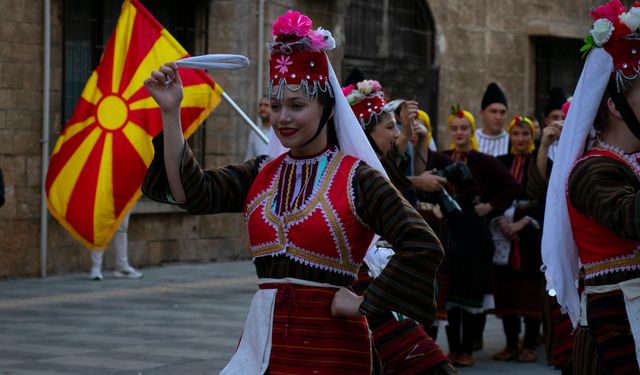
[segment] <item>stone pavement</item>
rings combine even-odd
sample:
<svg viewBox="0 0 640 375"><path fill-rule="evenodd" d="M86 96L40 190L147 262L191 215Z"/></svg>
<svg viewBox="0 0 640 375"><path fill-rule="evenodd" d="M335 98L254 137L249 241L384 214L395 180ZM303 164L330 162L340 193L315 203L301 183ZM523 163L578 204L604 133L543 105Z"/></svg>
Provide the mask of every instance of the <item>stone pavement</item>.
<svg viewBox="0 0 640 375"><path fill-rule="evenodd" d="M105 280L101 282L87 280L83 274L36 279L12 280L0 283L0 374L46 375L93 374L152 374L157 375L180 374L215 374L221 369L233 353L245 319L250 301L256 289L253 266L248 262L190 265L173 265L142 270L146 276L140 280L123 280L113 278L109 272L105 272ZM501 326L498 320L490 318L485 335L486 351L477 352L477 366L461 370L462 374L536 374L557 373L541 362L534 364L498 363L490 360L489 354L501 349L502 341ZM441 329L440 341L447 342Z"/></svg>

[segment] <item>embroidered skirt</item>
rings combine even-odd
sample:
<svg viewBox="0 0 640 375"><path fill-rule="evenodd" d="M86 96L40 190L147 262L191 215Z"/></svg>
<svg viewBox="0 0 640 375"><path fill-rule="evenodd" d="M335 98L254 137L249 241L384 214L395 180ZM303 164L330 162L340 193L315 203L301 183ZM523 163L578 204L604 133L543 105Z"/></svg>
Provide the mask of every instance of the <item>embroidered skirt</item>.
<svg viewBox="0 0 640 375"><path fill-rule="evenodd" d="M271 351L269 361L269 375L286 374L357 374L370 375L372 370L371 355L371 340L367 322L364 317L357 319L336 318L331 315L331 305L336 289L311 287L293 284L261 284L260 289L277 288L272 330Z"/></svg>
<svg viewBox="0 0 640 375"><path fill-rule="evenodd" d="M607 293L589 295L587 301L587 319L591 333L595 339L599 356L604 365L611 374L636 374L640 373L636 356L635 344L628 318L622 291L615 291Z"/></svg>

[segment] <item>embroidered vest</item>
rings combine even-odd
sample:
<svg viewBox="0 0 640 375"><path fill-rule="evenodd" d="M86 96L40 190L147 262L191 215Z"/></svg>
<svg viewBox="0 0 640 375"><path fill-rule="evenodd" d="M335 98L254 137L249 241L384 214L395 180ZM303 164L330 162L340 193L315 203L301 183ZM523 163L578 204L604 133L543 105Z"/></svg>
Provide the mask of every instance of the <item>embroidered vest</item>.
<svg viewBox="0 0 640 375"><path fill-rule="evenodd" d="M287 154L282 155L264 166L259 172L250 189L245 202L245 217L248 227L250 248L254 258L278 255L284 255L301 263L336 272L356 276L365 254L375 234L357 216L354 201L352 181L359 160L338 151L328 162L320 173L318 183L309 197L300 206L277 214L275 209L277 192L280 177Z"/></svg>
<svg viewBox="0 0 640 375"><path fill-rule="evenodd" d="M640 242L628 241L617 236L614 231L601 225L593 218L577 210L572 204L567 193L567 203L574 239L579 251L579 256L586 272L586 279L613 272L635 269L640 269ZM627 160L612 152L601 149L592 149L585 154L577 163L592 157L608 157L623 162L634 170Z"/></svg>

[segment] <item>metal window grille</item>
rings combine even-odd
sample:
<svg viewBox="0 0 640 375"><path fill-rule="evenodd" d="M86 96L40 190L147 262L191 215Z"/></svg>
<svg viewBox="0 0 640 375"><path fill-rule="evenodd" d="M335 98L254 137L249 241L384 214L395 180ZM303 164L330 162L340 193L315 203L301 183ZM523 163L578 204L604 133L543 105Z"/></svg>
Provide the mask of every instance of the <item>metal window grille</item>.
<svg viewBox="0 0 640 375"><path fill-rule="evenodd" d="M89 76L99 63L104 47L116 25L123 0L64 0L63 9L63 38L64 42L63 65L64 69L63 100L63 119L65 125L69 119ZM191 55L206 53L207 48L208 22L208 1L191 1L189 5L177 0L150 0L141 2ZM199 161L204 162L205 128L203 124L190 138L189 143Z"/></svg>
<svg viewBox="0 0 640 375"><path fill-rule="evenodd" d="M567 96L572 95L579 78L584 62L581 58L579 51L583 43L581 40L573 39L544 37L534 38L535 54L535 80L536 84L535 89L535 105L536 115L542 120L545 109L549 101L549 95L551 88L558 87L562 88Z"/></svg>
<svg viewBox="0 0 640 375"><path fill-rule="evenodd" d="M360 68L369 79L375 79L381 82L387 95L393 98L415 99L420 103L420 107L429 113L433 124L437 124L438 67L434 66L435 24L429 8L425 1L409 0L352 0L345 19L346 42L345 47L344 71L346 75L354 68Z"/></svg>

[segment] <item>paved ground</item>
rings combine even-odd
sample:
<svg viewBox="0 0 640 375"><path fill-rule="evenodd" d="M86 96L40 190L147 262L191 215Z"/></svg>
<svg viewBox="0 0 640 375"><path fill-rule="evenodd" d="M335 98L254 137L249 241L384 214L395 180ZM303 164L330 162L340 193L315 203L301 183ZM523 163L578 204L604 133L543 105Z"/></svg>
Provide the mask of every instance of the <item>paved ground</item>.
<svg viewBox="0 0 640 375"><path fill-rule="evenodd" d="M46 375L75 374L152 374L156 375L181 374L215 374L222 368L233 352L244 321L251 298L256 288L253 267L247 262L197 265L175 265L148 269L144 269L145 277L141 280L119 280L106 273L104 282L86 281L86 275L78 275L0 282L0 374ZM500 322L489 318L485 339L486 350L476 353L477 365L472 368L460 370L462 374L550 374L557 373L540 362L533 364L499 363L490 360L490 353L500 350L503 343ZM446 351L445 336L441 329L440 337Z"/></svg>

